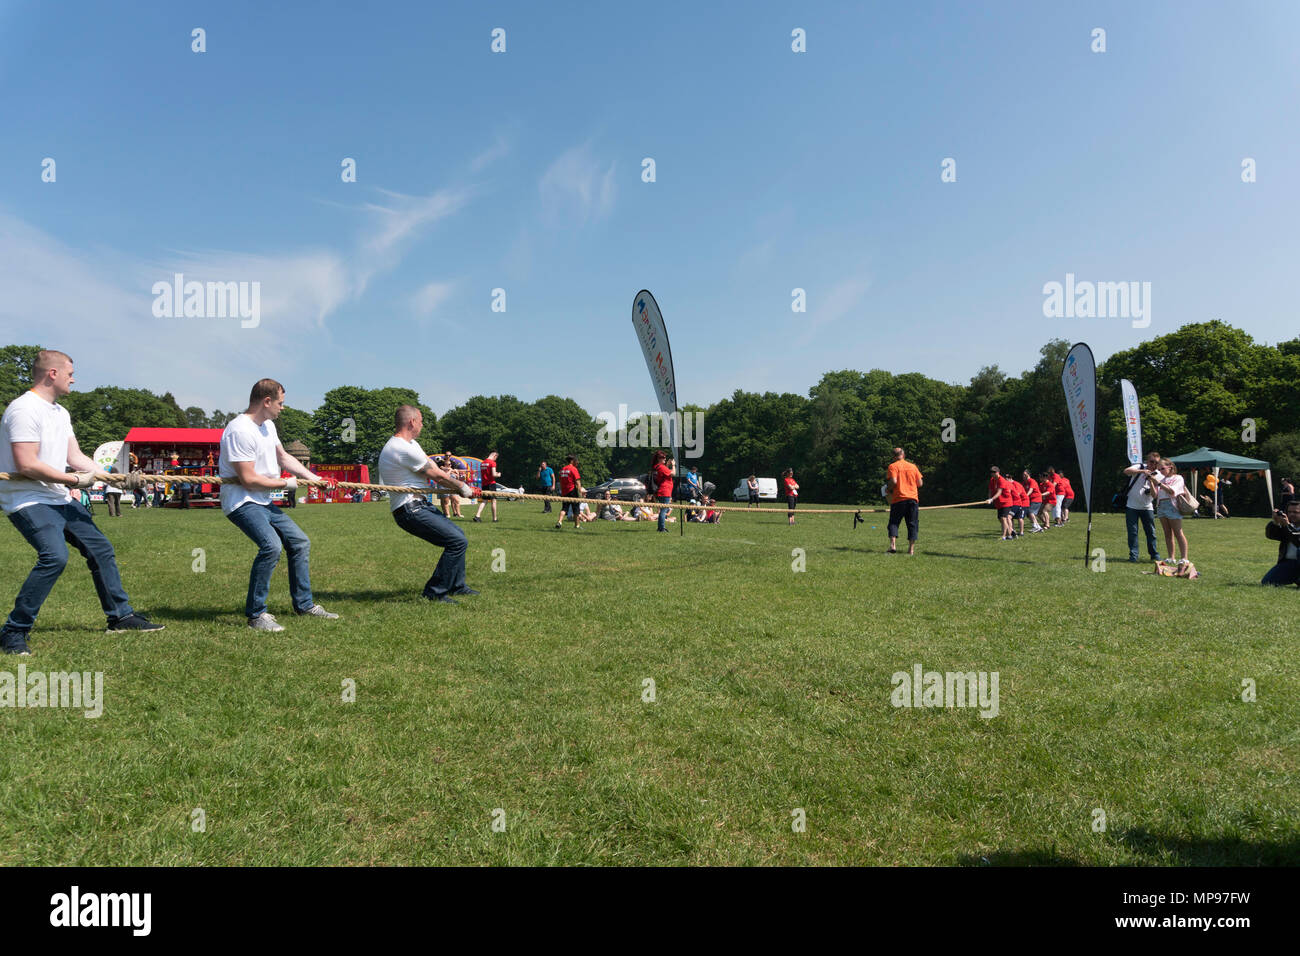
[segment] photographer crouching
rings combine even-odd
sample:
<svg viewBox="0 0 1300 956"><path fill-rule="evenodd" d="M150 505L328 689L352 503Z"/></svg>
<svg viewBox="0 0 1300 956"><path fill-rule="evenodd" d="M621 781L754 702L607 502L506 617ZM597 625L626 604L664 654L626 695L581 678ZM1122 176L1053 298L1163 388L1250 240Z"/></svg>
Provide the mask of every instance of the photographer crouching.
<svg viewBox="0 0 1300 956"><path fill-rule="evenodd" d="M1292 584L1300 585L1300 498L1287 501L1285 511L1275 510L1272 520L1265 526L1265 537L1279 542L1278 561L1264 576L1260 583L1281 586Z"/></svg>

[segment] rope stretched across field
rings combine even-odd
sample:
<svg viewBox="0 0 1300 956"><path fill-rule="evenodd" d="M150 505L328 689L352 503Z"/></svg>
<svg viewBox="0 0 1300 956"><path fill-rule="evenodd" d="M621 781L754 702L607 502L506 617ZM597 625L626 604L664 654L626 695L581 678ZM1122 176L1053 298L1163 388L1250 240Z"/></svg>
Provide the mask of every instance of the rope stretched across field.
<svg viewBox="0 0 1300 956"><path fill-rule="evenodd" d="M132 490L142 487L143 483L238 485L238 479L212 476L177 474L155 474L135 472L130 474L107 474L99 480ZM317 481L299 478L297 482L301 485L415 494L424 496L459 493L458 489L435 486L406 486L340 481ZM724 512L776 514L785 512L779 505L767 509L715 504L665 503L642 501L639 506L655 511L664 508L686 511L713 510ZM583 502L597 506L623 503L618 500L516 492L480 492L482 499L547 501L554 502ZM864 506L860 507L797 509L797 515L820 514L838 514L887 513L890 509ZM939 510L985 505L987 499L970 502L932 506L920 506L919 510ZM23 477L0 472L0 480Z"/></svg>

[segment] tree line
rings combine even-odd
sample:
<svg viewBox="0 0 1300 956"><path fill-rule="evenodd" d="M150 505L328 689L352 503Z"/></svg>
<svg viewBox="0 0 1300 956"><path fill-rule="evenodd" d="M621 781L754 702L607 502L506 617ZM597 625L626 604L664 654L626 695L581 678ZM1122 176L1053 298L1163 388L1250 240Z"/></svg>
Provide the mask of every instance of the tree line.
<svg viewBox="0 0 1300 956"><path fill-rule="evenodd" d="M1042 347L1036 366L1013 378L994 366L982 368L965 385L947 383L916 373L829 371L806 394L738 391L710 405L683 408L704 413L703 456L680 463L696 464L724 497L749 473L770 477L794 467L804 500L842 504L876 502L893 446L901 445L925 473L924 503L951 503L984 497L990 464L1015 474L1027 467L1035 474L1051 464L1077 482L1078 466L1059 377L1070 344L1056 338ZM1105 511L1125 461L1125 430L1119 398L1119 379L1131 379L1139 394L1144 446L1172 456L1202 446L1271 462L1276 476L1300 475L1300 338L1267 346L1224 322L1191 324L1110 357L1098 367L1099 427L1093 509ZM571 399L550 394L529 404L511 395L475 396L438 418L411 388L341 386L330 390L314 411L286 407L277 424L283 442L304 441L316 463L359 462L373 466L392 429L393 411L402 403L421 407L426 425L420 442L430 453L446 450L479 457L499 450L504 483L532 487L542 458L557 466L570 454L578 456L585 484L645 473L651 448L610 447L597 440L604 424ZM123 437L132 426L222 428L236 412L179 407L171 393L103 386L66 398L83 450ZM0 349L0 398L6 403L26 389L38 346L10 346ZM1238 510L1258 511L1266 496L1261 481L1237 481L1228 497Z"/></svg>

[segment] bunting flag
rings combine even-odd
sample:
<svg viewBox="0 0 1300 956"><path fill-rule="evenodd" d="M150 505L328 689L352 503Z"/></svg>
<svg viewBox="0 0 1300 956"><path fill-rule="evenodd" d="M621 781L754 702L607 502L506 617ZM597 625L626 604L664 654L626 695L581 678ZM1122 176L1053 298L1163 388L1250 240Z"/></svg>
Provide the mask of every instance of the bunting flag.
<svg viewBox="0 0 1300 956"><path fill-rule="evenodd" d="M1088 510L1088 519L1084 563L1086 569L1090 550L1091 514L1091 490L1096 440L1096 370L1094 357L1089 345L1078 343L1072 347L1063 364L1061 378L1066 400L1067 412L1073 431L1080 470L1080 477Z"/></svg>

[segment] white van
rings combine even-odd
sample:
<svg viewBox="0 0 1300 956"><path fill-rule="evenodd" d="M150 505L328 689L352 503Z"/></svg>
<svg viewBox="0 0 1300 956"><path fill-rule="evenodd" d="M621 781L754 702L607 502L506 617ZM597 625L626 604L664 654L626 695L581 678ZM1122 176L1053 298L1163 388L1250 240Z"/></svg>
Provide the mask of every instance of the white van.
<svg viewBox="0 0 1300 956"><path fill-rule="evenodd" d="M778 499L777 478L770 478L758 477L759 495L760 500L774 501ZM748 501L749 492L747 479L741 479L733 492L733 501Z"/></svg>

